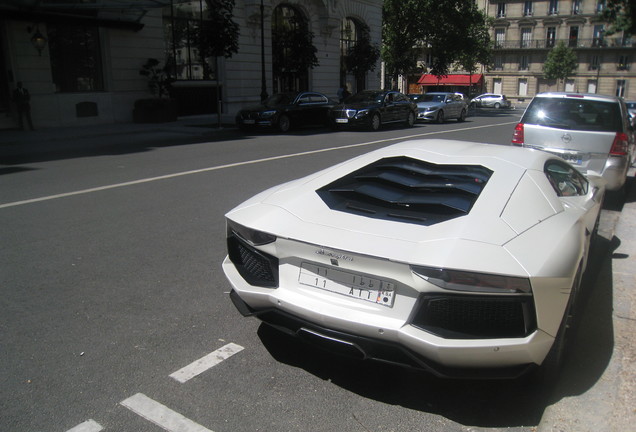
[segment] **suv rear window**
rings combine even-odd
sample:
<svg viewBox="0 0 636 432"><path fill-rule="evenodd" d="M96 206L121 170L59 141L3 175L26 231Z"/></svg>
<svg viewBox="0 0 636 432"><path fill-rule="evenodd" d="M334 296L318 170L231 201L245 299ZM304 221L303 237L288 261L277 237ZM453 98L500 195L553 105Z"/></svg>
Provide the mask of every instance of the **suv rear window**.
<svg viewBox="0 0 636 432"><path fill-rule="evenodd" d="M535 98L528 108L521 121L523 123L563 129L590 131L611 132L620 131L622 126L619 103L575 98Z"/></svg>

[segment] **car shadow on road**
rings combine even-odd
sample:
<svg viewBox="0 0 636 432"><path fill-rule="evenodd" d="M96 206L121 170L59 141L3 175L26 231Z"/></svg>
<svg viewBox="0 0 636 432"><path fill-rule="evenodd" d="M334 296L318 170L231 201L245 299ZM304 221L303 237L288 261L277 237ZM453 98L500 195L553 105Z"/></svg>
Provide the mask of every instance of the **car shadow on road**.
<svg viewBox="0 0 636 432"><path fill-rule="evenodd" d="M258 330L259 336L266 349L277 361L299 368L365 398L373 399L383 403L443 416L450 420L467 426L488 427L538 426L546 407L565 397L584 393L598 381L609 362L613 347L612 308L612 280L611 255L616 246L616 239L611 240L598 236L592 250L590 264L584 277L577 315L579 319L570 340L562 370L556 377L538 373L511 380L455 380L438 378L426 373L391 365L340 357L306 344L263 323Z"/></svg>

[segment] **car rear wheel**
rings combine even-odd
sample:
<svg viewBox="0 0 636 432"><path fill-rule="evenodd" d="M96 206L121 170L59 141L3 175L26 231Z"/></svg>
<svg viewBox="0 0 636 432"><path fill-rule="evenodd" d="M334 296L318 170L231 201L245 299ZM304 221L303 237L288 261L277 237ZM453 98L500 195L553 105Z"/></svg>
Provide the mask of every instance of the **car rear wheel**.
<svg viewBox="0 0 636 432"><path fill-rule="evenodd" d="M280 132L288 132L291 126L291 124L290 120L288 116L284 114L281 114L279 118L277 123L277 127Z"/></svg>
<svg viewBox="0 0 636 432"><path fill-rule="evenodd" d="M442 124L440 123L444 123L445 117L444 119L444 114L443 110L439 110L438 114L437 115L436 122Z"/></svg>
<svg viewBox="0 0 636 432"><path fill-rule="evenodd" d="M462 109L462 110L459 117L457 119L458 122L462 122L466 120L466 118L467 114L466 109Z"/></svg>
<svg viewBox="0 0 636 432"><path fill-rule="evenodd" d="M498 102L497 101L494 105L495 110L496 109L499 109L501 106L502 105Z"/></svg>
<svg viewBox="0 0 636 432"><path fill-rule="evenodd" d="M374 113L371 118L370 123L370 128L372 131L376 131L380 129L381 123L381 119L379 114L378 113Z"/></svg>
<svg viewBox="0 0 636 432"><path fill-rule="evenodd" d="M413 112L409 112L406 122L406 126L409 127L413 127L415 123L415 115Z"/></svg>

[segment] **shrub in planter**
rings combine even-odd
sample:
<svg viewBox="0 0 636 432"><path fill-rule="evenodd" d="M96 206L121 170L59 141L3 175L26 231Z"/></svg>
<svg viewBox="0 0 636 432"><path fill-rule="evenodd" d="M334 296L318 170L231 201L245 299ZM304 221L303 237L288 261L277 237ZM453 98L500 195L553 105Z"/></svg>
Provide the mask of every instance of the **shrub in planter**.
<svg viewBox="0 0 636 432"><path fill-rule="evenodd" d="M133 121L137 123L154 123L176 121L177 117L177 105L175 100L162 97L169 94L171 80L168 74L167 66L160 67L160 62L156 59L150 58L142 65L139 74L148 78L148 86L152 94L156 96L155 98L140 99L135 101L133 112Z"/></svg>

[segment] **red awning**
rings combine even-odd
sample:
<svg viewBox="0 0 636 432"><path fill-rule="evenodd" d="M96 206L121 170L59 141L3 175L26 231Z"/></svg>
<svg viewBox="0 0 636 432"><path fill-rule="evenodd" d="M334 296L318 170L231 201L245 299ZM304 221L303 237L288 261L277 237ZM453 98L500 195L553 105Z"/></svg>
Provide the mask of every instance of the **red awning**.
<svg viewBox="0 0 636 432"><path fill-rule="evenodd" d="M465 74L455 74L438 77L430 74L423 74L418 81L418 84L428 86L468 86L471 84L480 84L483 80L483 74L475 74L471 75Z"/></svg>

